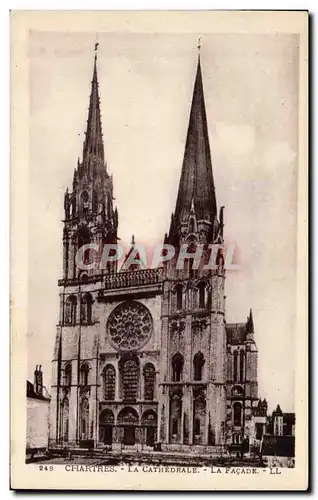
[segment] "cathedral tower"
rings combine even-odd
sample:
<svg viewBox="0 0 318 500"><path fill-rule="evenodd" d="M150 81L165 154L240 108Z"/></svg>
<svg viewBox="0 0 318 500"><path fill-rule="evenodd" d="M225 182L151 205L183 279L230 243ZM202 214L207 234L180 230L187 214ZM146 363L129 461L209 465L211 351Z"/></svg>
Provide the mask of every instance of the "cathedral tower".
<svg viewBox="0 0 318 500"><path fill-rule="evenodd" d="M165 237L165 243L173 245L176 251L174 259L168 262L165 267L167 280L164 285L163 315L162 334L163 338L162 349L161 381L164 395L161 407L164 406L161 438L172 444L195 445L215 445L224 443L224 433L226 406L226 344L224 310L224 266L222 249L223 241L223 207L218 218L202 78L200 55L199 55L195 80L182 168L175 210L172 215L169 233Z"/></svg>
<svg viewBox="0 0 318 500"><path fill-rule="evenodd" d="M200 58L198 59L178 194L169 232L163 241L174 248L175 257L154 270L141 265L123 266L118 270L116 261L109 262L105 269L98 266L104 243L117 244L118 212L113 206L113 182L107 171L103 143L97 71L97 60L95 56L87 125L82 157L75 168L72 191L66 191L64 199L65 217L63 223L63 278L59 280L60 312L53 358L50 446L65 447L109 447L120 452L125 447L136 450L153 448L157 440L164 451L178 450L184 453L196 447L198 453L221 451L226 444L235 442L238 446L252 425L253 408L258 408L257 389L257 350L254 338L254 324L251 311L246 323L227 324L225 318L224 283L225 279L223 239L223 206L218 213L212 166ZM133 237L131 250L126 257L125 264L136 245Z"/></svg>
<svg viewBox="0 0 318 500"><path fill-rule="evenodd" d="M96 244L101 250L104 243L117 243L118 210L113 208L113 178L108 174L104 154L97 72L97 54L95 56L87 123L83 148L82 161L78 161L77 166L74 170L72 192L66 191L64 201L65 217L63 235L63 248L64 252L63 265L63 278L67 280L86 279L87 271L82 273L75 260L76 253L84 244ZM83 258L84 263L93 262L98 263L100 258L100 252L85 250ZM88 271L89 275L98 274L99 268L97 263ZM107 269L108 272L116 272L115 262L112 269Z"/></svg>
<svg viewBox="0 0 318 500"><path fill-rule="evenodd" d="M108 173L104 153L97 68L97 54L95 50L93 74L82 159L77 162L73 177L72 191L66 190L64 198L63 257L63 278L59 280L60 292L60 316L54 352L51 415L52 426L49 438L56 443L69 442L77 445L83 436L87 439L95 437L96 429L95 421L97 413L96 405L88 405L88 398L95 394L95 402L97 389L96 378L91 386L89 372L98 365L98 350L99 336L95 333L98 320L95 310L97 291L101 285L104 274L116 273L117 267L116 262L109 263L107 269L100 269L99 263L104 243L117 244L118 211L113 206L113 179ZM88 357L92 359L89 369L84 360ZM93 251L84 247L89 244L95 245ZM85 263L85 270L80 267L79 262ZM78 250L83 252L76 257Z"/></svg>

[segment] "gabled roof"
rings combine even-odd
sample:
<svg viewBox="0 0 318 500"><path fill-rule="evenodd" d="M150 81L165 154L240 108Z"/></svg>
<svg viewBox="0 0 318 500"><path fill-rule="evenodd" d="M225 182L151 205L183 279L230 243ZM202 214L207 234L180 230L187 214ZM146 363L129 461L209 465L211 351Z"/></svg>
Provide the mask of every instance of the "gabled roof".
<svg viewBox="0 0 318 500"><path fill-rule="evenodd" d="M34 389L34 384L27 380L26 383L26 394L27 398L37 399L38 400L45 401L49 402L51 398L48 396L41 395L37 393ZM45 391L47 394L46 388L42 388L46 390Z"/></svg>

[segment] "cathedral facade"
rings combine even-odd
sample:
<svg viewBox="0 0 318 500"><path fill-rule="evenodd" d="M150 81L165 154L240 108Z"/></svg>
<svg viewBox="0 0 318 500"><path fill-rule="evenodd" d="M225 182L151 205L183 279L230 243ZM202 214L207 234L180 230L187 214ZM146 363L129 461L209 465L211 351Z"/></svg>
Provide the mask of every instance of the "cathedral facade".
<svg viewBox="0 0 318 500"><path fill-rule="evenodd" d="M175 210L171 217L170 228L162 240L176 249L175 257L156 268L145 268L139 264L123 270L114 259L101 271L97 265L87 266L88 270L80 269L76 262L77 251L85 245L94 245L101 249L107 244L116 245L118 241L118 211L113 205L113 181L107 170L103 144L96 56L95 57L86 133L82 157L74 171L72 190L66 191L64 200L65 216L63 223L63 276L59 281L60 313L52 364L50 446L131 448L152 447L158 442L163 450L209 450L239 444L249 436L253 412L258 406L257 357L252 312L242 324L227 324L225 314L225 272L223 246L223 206L218 213L210 151L200 58L197 66L183 162ZM86 250L83 255L84 263L92 263L100 254ZM213 245L218 245L213 269L206 269ZM182 268L177 269L176 262L183 247L187 247ZM203 256L199 263L194 257L198 244L203 248Z"/></svg>

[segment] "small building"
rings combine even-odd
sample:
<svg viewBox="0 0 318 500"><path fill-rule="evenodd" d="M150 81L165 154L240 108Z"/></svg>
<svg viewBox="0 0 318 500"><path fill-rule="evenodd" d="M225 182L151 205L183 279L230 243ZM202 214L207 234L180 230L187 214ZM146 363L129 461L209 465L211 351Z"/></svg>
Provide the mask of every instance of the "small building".
<svg viewBox="0 0 318 500"><path fill-rule="evenodd" d="M287 435L265 435L262 441L261 446L260 452L264 465L271 467L295 467L295 436Z"/></svg>
<svg viewBox="0 0 318 500"><path fill-rule="evenodd" d="M266 434L280 436L295 436L295 413L284 413L278 404L276 408L272 413L272 415L267 417L267 427Z"/></svg>
<svg viewBox="0 0 318 500"><path fill-rule="evenodd" d="M37 365L34 374L34 384L27 380L26 385L27 409L27 430L26 451L42 448L46 448L48 445L49 419L49 415L50 397L46 387L43 386L43 373L40 365Z"/></svg>
<svg viewBox="0 0 318 500"><path fill-rule="evenodd" d="M263 400L259 399L258 404L252 408L251 424L249 430L249 450L251 453L258 454L260 449L261 443L263 437L266 433L267 417L267 413L268 405L266 399Z"/></svg>

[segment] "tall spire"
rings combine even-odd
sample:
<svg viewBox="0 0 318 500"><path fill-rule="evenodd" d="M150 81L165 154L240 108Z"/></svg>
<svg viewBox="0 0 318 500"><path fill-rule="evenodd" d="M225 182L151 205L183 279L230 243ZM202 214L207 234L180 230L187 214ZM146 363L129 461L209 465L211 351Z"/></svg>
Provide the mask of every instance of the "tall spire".
<svg viewBox="0 0 318 500"><path fill-rule="evenodd" d="M217 214L217 209L211 161L207 121L202 80L200 57L200 49L201 45L199 40L198 49L199 53L198 58L197 70L192 101L186 143L183 163L176 206L174 217L177 223L186 222L189 218L191 211L191 207L193 207L197 221L202 220L212 223Z"/></svg>
<svg viewBox="0 0 318 500"><path fill-rule="evenodd" d="M104 161L104 148L102 134L100 103L98 87L97 66L97 54L98 42L95 46L93 77L91 84L91 89L86 135L83 150L83 162L90 154L99 158Z"/></svg>
<svg viewBox="0 0 318 500"><path fill-rule="evenodd" d="M254 333L254 325L253 320L252 309L250 309L250 311L249 315L247 319L246 328L246 332L249 333Z"/></svg>

